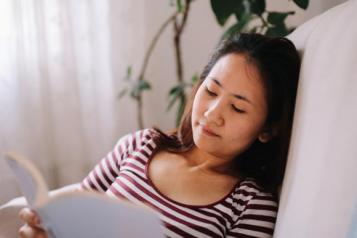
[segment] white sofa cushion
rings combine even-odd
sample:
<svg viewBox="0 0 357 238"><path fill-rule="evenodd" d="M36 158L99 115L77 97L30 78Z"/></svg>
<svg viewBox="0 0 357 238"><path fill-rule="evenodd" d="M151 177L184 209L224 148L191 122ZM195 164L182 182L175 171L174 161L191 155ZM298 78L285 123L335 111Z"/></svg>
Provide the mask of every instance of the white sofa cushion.
<svg viewBox="0 0 357 238"><path fill-rule="evenodd" d="M281 195L281 199L276 228L274 237L281 238L319 237L338 238L346 236L352 225L352 217L357 204L357 80L357 0L350 0L305 23L294 32L289 37L303 53L302 64L292 138L286 174Z"/></svg>

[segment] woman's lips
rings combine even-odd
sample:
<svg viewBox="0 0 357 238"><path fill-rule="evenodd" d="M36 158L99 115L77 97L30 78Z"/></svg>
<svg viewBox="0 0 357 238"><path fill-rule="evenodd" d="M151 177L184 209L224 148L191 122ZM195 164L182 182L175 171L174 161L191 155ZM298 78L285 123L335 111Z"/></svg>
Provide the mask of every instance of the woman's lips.
<svg viewBox="0 0 357 238"><path fill-rule="evenodd" d="M219 135L214 132L208 127L204 125L200 125L202 129L203 132L207 135L215 137L219 137Z"/></svg>

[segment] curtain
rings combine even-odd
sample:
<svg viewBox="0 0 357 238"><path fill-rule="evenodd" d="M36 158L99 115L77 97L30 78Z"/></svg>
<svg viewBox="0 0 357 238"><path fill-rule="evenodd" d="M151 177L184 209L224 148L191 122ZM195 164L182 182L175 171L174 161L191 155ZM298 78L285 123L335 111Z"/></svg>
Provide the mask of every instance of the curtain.
<svg viewBox="0 0 357 238"><path fill-rule="evenodd" d="M119 135L136 128L132 123L126 129L119 129L120 119L120 107L116 96L118 92L118 77L112 74L123 74L124 65L122 70L113 70L112 40L111 28L113 28L110 4L105 0L90 1L86 0L0 0L0 153L13 150L33 160L44 175L48 184L52 188L79 181L102 156L113 146ZM4 162L0 159L0 203L19 194L15 179ZM114 57L117 64L123 65ZM125 8L130 8L130 1Z"/></svg>

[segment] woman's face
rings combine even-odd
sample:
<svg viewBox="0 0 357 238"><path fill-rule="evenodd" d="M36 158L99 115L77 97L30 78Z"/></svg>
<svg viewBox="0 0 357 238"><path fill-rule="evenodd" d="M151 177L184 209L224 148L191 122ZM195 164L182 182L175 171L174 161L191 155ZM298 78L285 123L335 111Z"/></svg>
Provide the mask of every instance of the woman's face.
<svg viewBox="0 0 357 238"><path fill-rule="evenodd" d="M194 99L192 113L192 127L194 143L200 149L208 153L218 157L230 160L248 148L262 133L268 110L266 100L265 89L257 69L253 64L249 63L243 55L237 54L229 54L219 59L212 69L207 77L199 88Z"/></svg>

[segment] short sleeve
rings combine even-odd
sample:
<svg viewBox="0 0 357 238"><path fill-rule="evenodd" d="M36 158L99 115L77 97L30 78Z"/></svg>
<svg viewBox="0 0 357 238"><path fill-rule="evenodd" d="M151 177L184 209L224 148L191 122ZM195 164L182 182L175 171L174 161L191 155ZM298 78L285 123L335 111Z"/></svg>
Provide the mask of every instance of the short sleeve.
<svg viewBox="0 0 357 238"><path fill-rule="evenodd" d="M237 221L229 231L226 237L252 238L271 238L273 234L275 225L278 207L277 201L273 197L273 196L267 193L260 192L250 199Z"/></svg>
<svg viewBox="0 0 357 238"><path fill-rule="evenodd" d="M147 134L150 133L149 129L145 129L125 136L118 140L113 150L111 151L103 158L96 165L82 181L80 189L83 190L91 190L101 192L105 192L111 185L115 180L118 175L120 170L120 166L124 158L127 157L130 152L134 151L137 146L141 143L144 137L147 137Z"/></svg>

